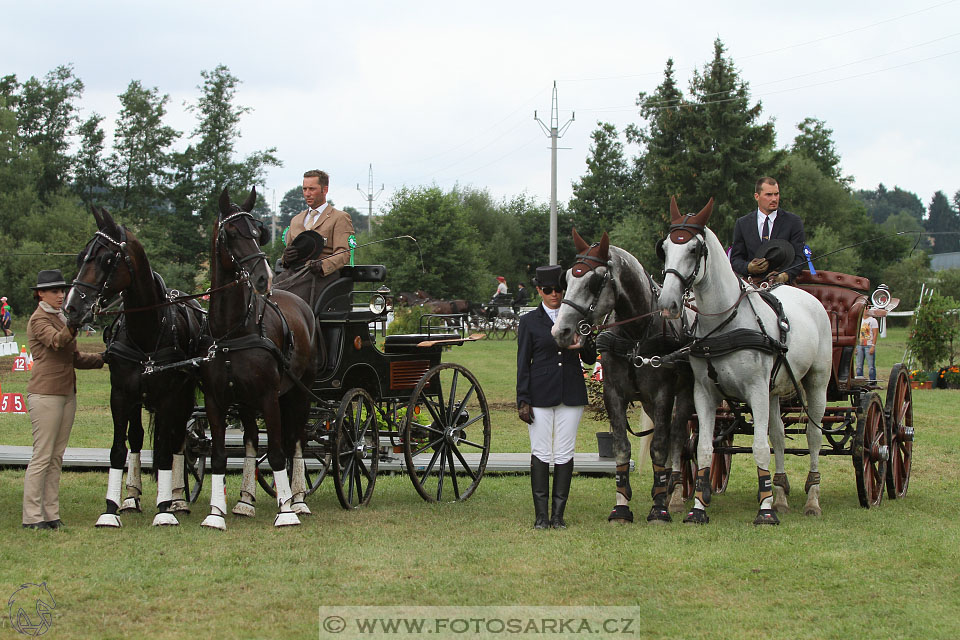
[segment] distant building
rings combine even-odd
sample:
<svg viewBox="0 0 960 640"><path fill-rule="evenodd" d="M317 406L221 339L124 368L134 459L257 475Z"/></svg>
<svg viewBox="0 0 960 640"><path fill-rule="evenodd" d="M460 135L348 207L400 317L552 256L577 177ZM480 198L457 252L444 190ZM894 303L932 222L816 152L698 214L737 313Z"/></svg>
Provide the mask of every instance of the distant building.
<svg viewBox="0 0 960 640"><path fill-rule="evenodd" d="M960 252L949 252L947 253L932 254L931 257L930 266L933 271L938 271L955 268L960 268Z"/></svg>

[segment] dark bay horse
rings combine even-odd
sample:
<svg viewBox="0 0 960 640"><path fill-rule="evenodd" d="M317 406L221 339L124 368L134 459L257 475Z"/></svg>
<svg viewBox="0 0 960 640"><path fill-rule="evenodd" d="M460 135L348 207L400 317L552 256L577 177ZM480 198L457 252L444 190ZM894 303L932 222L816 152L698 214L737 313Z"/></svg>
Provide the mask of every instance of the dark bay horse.
<svg viewBox="0 0 960 640"><path fill-rule="evenodd" d="M198 346L202 322L200 306L194 302L168 303L168 297L179 293L166 289L160 277L152 271L142 246L133 233L116 223L104 208L93 212L99 229L78 257L78 273L63 307L70 326L78 327L109 300L119 294L123 302L122 312L111 331L105 356L109 363L111 384L110 400L114 431L105 511L95 525L99 527L121 527L118 513L140 510L141 481L140 456L144 434L140 411L144 405L154 414L153 464L158 476L157 512L153 525L178 525L174 511L189 511L183 498L183 447L186 423L193 411L197 381L196 375L182 369L164 367L187 359ZM127 478L127 498L120 504L121 483L128 452L126 446L127 437L130 443L130 457Z"/></svg>
<svg viewBox="0 0 960 640"><path fill-rule="evenodd" d="M220 196L218 217L214 226L210 264L211 282L208 358L200 365L207 416L212 436L211 475L211 512L201 525L226 530L224 483L227 458L224 440L228 408L235 407L243 424L246 452L241 498L234 513L253 516L254 473L257 442L257 415L263 416L268 440L268 459L274 476L279 510L274 523L277 527L301 524L297 515L310 513L303 501L305 482L302 454L304 430L311 404L310 388L316 375L319 333L313 312L299 296L285 291L270 291L272 272L260 247L264 230L250 213L256 201L255 188L241 206L232 204L226 188ZM288 457L292 464L292 484L285 471Z"/></svg>
<svg viewBox="0 0 960 640"><path fill-rule="evenodd" d="M581 337L580 328L598 325L609 315L609 324L623 322L602 332L597 336L597 347L602 356L604 404L610 420L616 460L617 503L608 519L615 522L633 522L633 515L628 506L632 495L629 480L630 443L628 438L627 404L639 399L645 413L653 421L653 436L650 453L653 470L652 506L647 518L650 523L671 521L667 503L673 471L679 471L680 453L686 433L686 425L693 411L693 381L688 364L677 362L670 366L655 366L641 359L669 354L681 347L685 341L682 320L662 320L658 305L658 286L630 253L610 244L606 232L599 242L589 246L574 229L573 237L577 253L576 261L566 275L566 290L553 331L554 338L562 348L577 344Z"/></svg>

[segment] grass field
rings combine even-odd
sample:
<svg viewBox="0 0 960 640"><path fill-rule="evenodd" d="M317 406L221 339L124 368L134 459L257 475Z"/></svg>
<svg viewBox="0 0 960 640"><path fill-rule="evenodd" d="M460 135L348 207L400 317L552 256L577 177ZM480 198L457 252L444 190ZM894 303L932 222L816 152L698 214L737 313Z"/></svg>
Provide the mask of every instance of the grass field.
<svg viewBox="0 0 960 640"><path fill-rule="evenodd" d="M226 533L201 529L209 492L177 529L150 528L156 485L146 480L143 516L125 516L122 530L97 530L92 525L102 508L107 476L102 472L65 472L61 486L62 516L70 528L60 532L33 532L20 529L23 470L0 470L0 596L12 594L23 583L46 583L57 603L49 638L285 638L318 637L318 608L352 605L551 605L629 605L643 609L632 635L663 638L955 638L960 636L960 532L954 512L960 475L955 461L960 450L960 391L914 391L917 438L912 479L907 497L870 510L859 508L851 460L830 456L821 463L823 518L801 516L806 458L787 459L795 494L779 528L754 528L756 477L752 457L735 456L728 492L713 499L710 525L652 527L639 523L649 507L650 470L639 468L632 478L637 525L613 527L605 521L614 499L613 478L575 477L564 531L533 531L528 477L488 474L471 500L455 505L425 505L404 476L381 476L371 507L351 513L340 510L329 481L308 501L315 515L297 529L275 531L270 501L261 493L256 520L229 519ZM526 429L514 412L515 343L490 341L451 349L444 360L464 363L480 380L493 410L494 451L528 451ZM81 371L80 406L70 446L110 447L107 371ZM30 445L30 425L26 416L0 415L0 443ZM878 371L885 372L902 357L906 330L893 330L878 348ZM10 373L11 358L0 358L0 383L4 392L24 392L27 375ZM596 451L595 433L607 425L585 419L578 440L578 451ZM239 476L231 474L226 487L231 500L238 494ZM19 636L4 615L1 637ZM98 339L83 339L82 348L100 350Z"/></svg>

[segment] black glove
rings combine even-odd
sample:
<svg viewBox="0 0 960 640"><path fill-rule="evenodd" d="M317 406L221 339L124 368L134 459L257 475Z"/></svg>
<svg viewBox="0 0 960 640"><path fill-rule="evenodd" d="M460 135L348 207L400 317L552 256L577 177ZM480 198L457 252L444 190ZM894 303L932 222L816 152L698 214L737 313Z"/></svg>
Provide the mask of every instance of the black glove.
<svg viewBox="0 0 960 640"><path fill-rule="evenodd" d="M596 363L597 359L597 352L596 343L594 337L592 335L582 338L583 341L579 353L581 361L589 365Z"/></svg>
<svg viewBox="0 0 960 640"><path fill-rule="evenodd" d="M524 422L528 424L533 424L533 411L531 406L525 402L521 402L518 408L518 414L520 419Z"/></svg>
<svg viewBox="0 0 960 640"><path fill-rule="evenodd" d="M321 259L319 259L308 262L308 266L311 273L318 275L323 275L323 265Z"/></svg>
<svg viewBox="0 0 960 640"><path fill-rule="evenodd" d="M289 266L295 262L299 259L299 250L295 247L289 246L284 249L282 256L282 261L285 266Z"/></svg>
<svg viewBox="0 0 960 640"><path fill-rule="evenodd" d="M109 351L104 351L100 353L103 364L109 364Z"/></svg>

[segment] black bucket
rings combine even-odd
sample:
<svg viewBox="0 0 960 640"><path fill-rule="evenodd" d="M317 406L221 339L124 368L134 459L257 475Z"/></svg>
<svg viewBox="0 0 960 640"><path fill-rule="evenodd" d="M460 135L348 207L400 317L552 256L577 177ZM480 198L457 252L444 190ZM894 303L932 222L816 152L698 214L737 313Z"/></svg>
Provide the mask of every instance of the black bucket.
<svg viewBox="0 0 960 640"><path fill-rule="evenodd" d="M614 458L613 445L613 434L610 432L597 432L598 450L598 454L600 458Z"/></svg>

